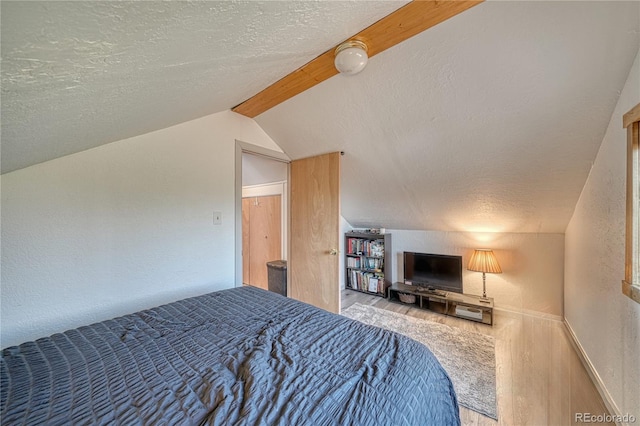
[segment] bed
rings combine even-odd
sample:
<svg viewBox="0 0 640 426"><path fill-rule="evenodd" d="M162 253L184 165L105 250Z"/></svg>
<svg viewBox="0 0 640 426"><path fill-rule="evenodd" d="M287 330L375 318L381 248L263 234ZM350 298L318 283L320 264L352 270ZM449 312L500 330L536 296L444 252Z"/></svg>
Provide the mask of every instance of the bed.
<svg viewBox="0 0 640 426"><path fill-rule="evenodd" d="M401 335L357 322L282 296L252 287L242 287L207 294L72 330L3 350L0 366L0 417L3 425L26 424L108 424L313 425L447 425L460 423L456 397L448 375L425 346Z"/></svg>

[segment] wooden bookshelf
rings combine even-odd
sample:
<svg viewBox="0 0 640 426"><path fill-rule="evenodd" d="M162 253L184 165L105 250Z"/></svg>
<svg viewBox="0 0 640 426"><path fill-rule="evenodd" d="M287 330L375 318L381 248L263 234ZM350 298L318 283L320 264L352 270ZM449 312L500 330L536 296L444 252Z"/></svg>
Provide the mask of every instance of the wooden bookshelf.
<svg viewBox="0 0 640 426"><path fill-rule="evenodd" d="M390 277L386 276L385 271L391 264L391 234L376 234L360 232L347 232L345 236L345 287L349 289L386 298L387 289L391 284Z"/></svg>

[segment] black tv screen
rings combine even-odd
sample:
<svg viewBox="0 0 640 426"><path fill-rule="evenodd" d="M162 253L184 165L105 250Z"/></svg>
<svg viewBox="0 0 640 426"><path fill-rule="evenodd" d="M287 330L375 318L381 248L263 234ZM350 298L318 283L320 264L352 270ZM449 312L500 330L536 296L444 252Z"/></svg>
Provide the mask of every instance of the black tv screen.
<svg viewBox="0 0 640 426"><path fill-rule="evenodd" d="M405 283L441 290L454 292L463 293L462 276L462 257L449 255L417 253L413 252L404 252L404 273Z"/></svg>

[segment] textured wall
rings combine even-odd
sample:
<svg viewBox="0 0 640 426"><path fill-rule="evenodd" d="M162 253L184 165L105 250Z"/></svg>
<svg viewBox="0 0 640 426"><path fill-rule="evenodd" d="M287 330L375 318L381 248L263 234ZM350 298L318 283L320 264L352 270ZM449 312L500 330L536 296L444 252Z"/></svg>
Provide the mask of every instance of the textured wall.
<svg viewBox="0 0 640 426"><path fill-rule="evenodd" d="M629 413L640 419L640 308L640 304L636 303L621 293L621 281L624 277L625 239L626 132L622 127L622 115L640 101L640 53L636 58L609 125L601 146L566 233L565 294L565 316L621 414Z"/></svg>
<svg viewBox="0 0 640 426"><path fill-rule="evenodd" d="M640 2L596 1L487 1L371 58L365 70L356 76L335 76L255 118L258 123L292 159L333 151L344 151L342 177L342 214L353 226L454 231L564 233L599 146L611 114L639 46Z"/></svg>
<svg viewBox="0 0 640 426"><path fill-rule="evenodd" d="M1 346L5 347L63 330L190 296L233 286L234 280L234 225L234 162L236 138L275 150L280 150L253 121L232 112L224 112L162 130L107 145L3 175L1 179L2 191L1 217L2 221ZM219 227L212 224L213 211L222 211L223 223Z"/></svg>
<svg viewBox="0 0 640 426"><path fill-rule="evenodd" d="M255 155L244 153L242 156L242 185L245 186L257 185L275 182L286 181L288 178L288 167L287 163L281 162Z"/></svg>
<svg viewBox="0 0 640 426"><path fill-rule="evenodd" d="M487 274L487 296L495 298L495 307L526 313L547 314L557 318L562 316L562 296L564 252L564 238L562 234L498 233L467 233L457 232L389 230L392 234L393 259L392 276L395 281L402 281L404 277L402 251L456 255L463 255L463 284L465 293L482 295L482 274L465 270L474 248L492 248L503 270L503 274Z"/></svg>

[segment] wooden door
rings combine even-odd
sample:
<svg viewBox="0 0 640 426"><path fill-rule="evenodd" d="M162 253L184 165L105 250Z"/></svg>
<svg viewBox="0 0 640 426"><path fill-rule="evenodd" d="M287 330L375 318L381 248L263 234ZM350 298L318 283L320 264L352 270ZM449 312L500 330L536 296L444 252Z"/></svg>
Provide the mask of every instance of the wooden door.
<svg viewBox="0 0 640 426"><path fill-rule="evenodd" d="M249 197L243 199L243 282L264 289L268 289L268 275L267 262L282 259L281 224L281 195L275 195L271 196Z"/></svg>
<svg viewBox="0 0 640 426"><path fill-rule="evenodd" d="M339 313L340 307L339 270L338 261L340 203L340 153L333 153L292 161L290 172L290 241L288 269L289 279L288 296L334 313Z"/></svg>
<svg viewBox="0 0 640 426"><path fill-rule="evenodd" d="M251 284L258 287L268 290L268 270L266 264L270 261L278 260L282 259L281 238L281 195L270 196L254 197L254 201L251 205L250 222L250 242L251 252L250 254Z"/></svg>

